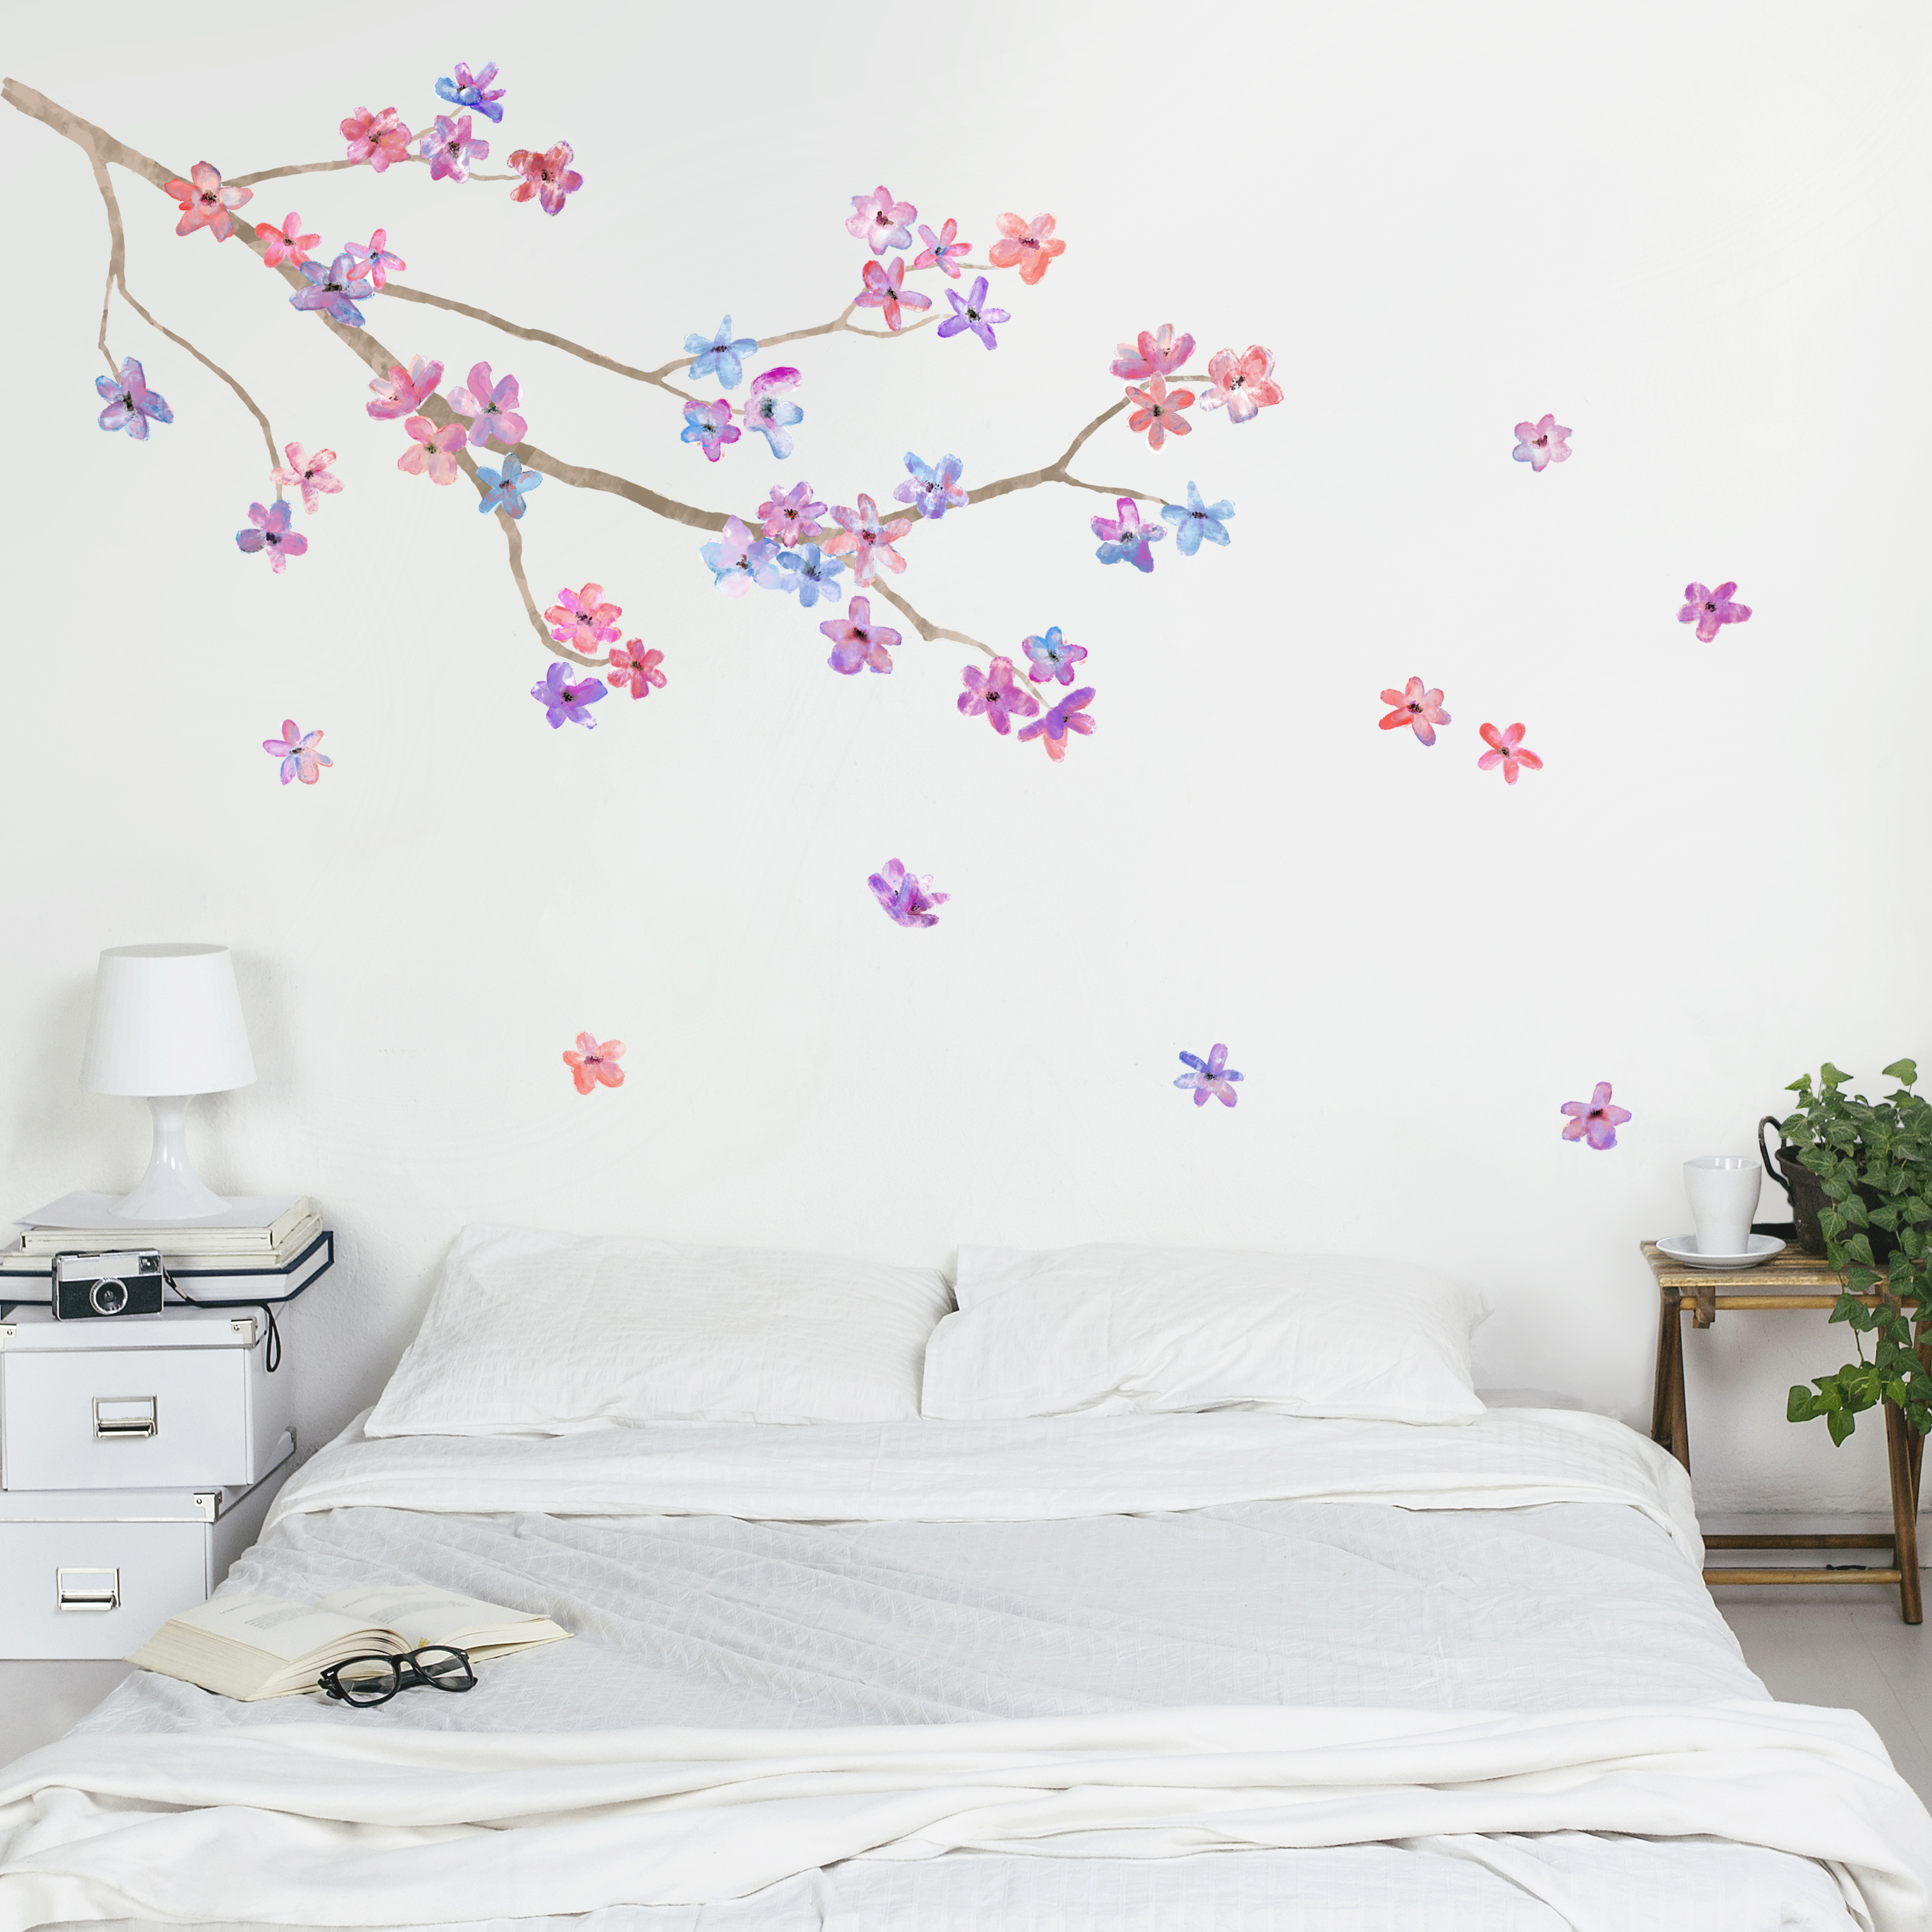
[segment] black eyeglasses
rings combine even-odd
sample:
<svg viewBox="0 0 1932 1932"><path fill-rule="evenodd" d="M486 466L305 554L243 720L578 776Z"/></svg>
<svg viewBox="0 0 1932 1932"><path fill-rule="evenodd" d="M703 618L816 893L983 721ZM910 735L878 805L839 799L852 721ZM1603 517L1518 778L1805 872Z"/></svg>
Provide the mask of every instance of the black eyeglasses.
<svg viewBox="0 0 1932 1932"><path fill-rule="evenodd" d="M468 1652L452 1646L427 1646L402 1655L372 1654L347 1658L320 1672L318 1684L329 1698L357 1707L370 1707L386 1702L404 1688L421 1685L452 1693L473 1690L477 1682Z"/></svg>

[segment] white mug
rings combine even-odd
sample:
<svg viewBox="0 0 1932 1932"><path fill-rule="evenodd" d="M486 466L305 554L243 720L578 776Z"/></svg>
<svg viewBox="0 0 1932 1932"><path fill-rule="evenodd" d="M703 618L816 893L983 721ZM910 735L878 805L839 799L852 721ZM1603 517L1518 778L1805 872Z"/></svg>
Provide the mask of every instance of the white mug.
<svg viewBox="0 0 1932 1932"><path fill-rule="evenodd" d="M1696 1245L1700 1254L1735 1257L1748 1252L1751 1220L1758 1204L1763 1174L1762 1163L1755 1156L1726 1155L1696 1157L1684 1163L1684 1184L1696 1231Z"/></svg>

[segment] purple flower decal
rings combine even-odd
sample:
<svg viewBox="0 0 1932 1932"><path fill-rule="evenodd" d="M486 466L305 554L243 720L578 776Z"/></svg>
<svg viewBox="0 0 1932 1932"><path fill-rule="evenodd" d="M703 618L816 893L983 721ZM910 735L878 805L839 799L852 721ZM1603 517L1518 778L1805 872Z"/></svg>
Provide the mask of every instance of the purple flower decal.
<svg viewBox="0 0 1932 1932"><path fill-rule="evenodd" d="M768 567L778 553L778 544L764 538L754 539L748 527L735 515L728 518L722 537L700 547L700 556L714 574L714 587L728 597L739 598L746 595L758 572Z"/></svg>
<svg viewBox="0 0 1932 1932"><path fill-rule="evenodd" d="M970 252L970 243L956 241L956 222L949 218L937 236L930 227L922 224L918 232L925 247L912 264L916 270L938 267L950 279L958 280L962 272L953 257L963 256Z"/></svg>
<svg viewBox="0 0 1932 1932"><path fill-rule="evenodd" d="M370 296L373 285L354 260L346 254L338 256L327 268L313 259L300 264L299 272L311 286L288 298L291 305L299 310L320 312L345 325L361 327L365 319L356 303Z"/></svg>
<svg viewBox="0 0 1932 1932"><path fill-rule="evenodd" d="M1210 1095L1231 1108L1238 1101L1232 1084L1243 1079L1241 1072L1226 1069L1227 1047L1216 1042L1205 1062L1190 1052L1181 1052L1178 1058L1192 1070L1174 1081L1174 1084L1180 1090L1192 1089L1194 1103L1197 1107L1204 1106Z"/></svg>
<svg viewBox="0 0 1932 1932"><path fill-rule="evenodd" d="M823 526L815 520L827 508L824 502L812 500L810 484L802 482L784 494L774 489L769 500L758 506L764 536L788 547L814 539L822 535Z"/></svg>
<svg viewBox="0 0 1932 1932"><path fill-rule="evenodd" d="M447 116L436 116L432 129L422 133L418 137L418 153L422 158L430 160L431 181L448 178L459 183L466 181L472 161L488 159L490 146L487 140L472 137L472 117L466 112L453 121Z"/></svg>
<svg viewBox="0 0 1932 1932"><path fill-rule="evenodd" d="M284 787L295 778L308 785L318 782L320 767L332 766L332 759L314 750L325 734L319 728L304 736L293 719L284 720L282 739L262 742L264 751L280 760L280 778Z"/></svg>
<svg viewBox="0 0 1932 1932"><path fill-rule="evenodd" d="M963 668L962 679L965 688L956 700L959 712L969 717L985 715L995 731L1004 736L1010 731L1012 717L1032 718L1040 710L1038 701L1030 692L1014 685L1012 663L1005 656L997 656L984 674L972 664Z"/></svg>
<svg viewBox="0 0 1932 1932"><path fill-rule="evenodd" d="M448 400L454 413L472 418L466 436L470 446L481 447L493 438L506 449L520 442L527 433L527 422L518 412L520 392L517 379L508 374L492 387L490 364L482 362L472 367L466 384L452 388Z"/></svg>
<svg viewBox="0 0 1932 1932"><path fill-rule="evenodd" d="M955 313L938 325L938 334L947 338L970 329L989 350L998 346L992 325L1005 322L1011 319L1007 311L986 305L989 283L983 275L978 278L963 301L957 292L949 289L944 292Z"/></svg>
<svg viewBox="0 0 1932 1932"><path fill-rule="evenodd" d="M1748 620L1752 614L1750 608L1732 599L1738 584L1733 580L1721 584L1713 590L1694 580L1685 586L1684 602L1677 616L1680 623L1696 622L1699 640L1708 642L1715 639L1721 626Z"/></svg>
<svg viewBox="0 0 1932 1932"><path fill-rule="evenodd" d="M842 674L852 675L868 664L874 673L890 674L893 666L888 650L902 642L902 633L885 626L872 625L870 599L856 594L851 599L846 618L824 621L819 628L835 647L827 662L832 668Z"/></svg>
<svg viewBox="0 0 1932 1932"><path fill-rule="evenodd" d="M874 256L882 256L888 248L903 249L910 246L912 238L909 224L916 218L917 210L913 204L893 202L889 190L881 184L872 195L850 196L854 213L846 219L848 233L867 242Z"/></svg>
<svg viewBox="0 0 1932 1932"><path fill-rule="evenodd" d="M587 728L594 728L597 722L587 707L607 697L606 685L597 677L587 677L577 682L570 681L567 667L560 662L550 665L544 680L531 688L530 695L545 707L548 722L553 729L560 728L568 718Z"/></svg>
<svg viewBox="0 0 1932 1932"><path fill-rule="evenodd" d="M1154 565L1149 544L1165 538L1167 531L1161 523L1142 524L1136 500L1131 498L1117 499L1118 516L1112 520L1096 516L1091 520L1092 532L1103 540L1095 553L1103 565L1126 561L1144 572L1151 572Z"/></svg>
<svg viewBox="0 0 1932 1932"><path fill-rule="evenodd" d="M1551 462L1565 462L1573 453L1567 443L1572 430L1556 424L1553 415L1546 413L1538 421L1520 422L1514 428L1517 445L1511 453L1514 460L1530 463L1534 472L1541 472Z"/></svg>
<svg viewBox="0 0 1932 1932"><path fill-rule="evenodd" d="M108 405L98 416L98 425L104 432L124 430L134 440L146 440L149 434L149 421L171 423L173 415L163 396L147 388L141 362L131 358L124 359L118 376L100 376L96 379L97 393Z"/></svg>
<svg viewBox="0 0 1932 1932"><path fill-rule="evenodd" d="M818 545L809 542L790 549L780 549L768 542L764 547L776 553L767 561L754 566L754 578L761 586L797 595L802 608L809 609L821 599L836 604L844 590L834 580L844 572L844 564L822 551Z"/></svg>
<svg viewBox="0 0 1932 1932"><path fill-rule="evenodd" d="M480 513L488 514L500 508L506 511L513 520L520 519L526 508L524 494L542 484L542 473L524 468L519 458L513 452L503 457L501 470L478 466L477 479L486 487L478 506Z"/></svg>
<svg viewBox="0 0 1932 1932"><path fill-rule="evenodd" d="M936 468L926 464L909 451L904 458L910 478L896 487L893 493L896 500L917 507L923 518L938 521L949 508L964 507L970 501L968 492L957 485L964 466L962 460L949 453Z"/></svg>
<svg viewBox="0 0 1932 1932"><path fill-rule="evenodd" d="M1035 721L1022 728L1017 736L1022 743L1040 738L1050 760L1056 764L1064 760L1070 740L1069 733L1090 736L1095 729L1095 722L1085 710L1096 694L1093 687L1085 687L1070 693Z"/></svg>
<svg viewBox="0 0 1932 1932"><path fill-rule="evenodd" d="M680 434L680 441L700 444L707 461L717 462L722 448L741 439L741 432L732 422L732 406L721 399L712 402L691 401L684 404L685 427Z"/></svg>
<svg viewBox="0 0 1932 1932"><path fill-rule="evenodd" d="M342 252L356 265L357 272L366 277L375 290L382 290L391 272L406 272L407 266L400 256L386 249L386 230L380 229L374 232L368 245L351 242L344 244Z"/></svg>
<svg viewBox="0 0 1932 1932"><path fill-rule="evenodd" d="M1592 1148L1604 1151L1616 1145L1616 1128L1633 1118L1629 1111L1610 1104L1612 1089L1610 1082L1598 1082L1590 1102L1575 1101L1563 1104L1560 1112L1570 1117L1562 1133L1566 1141L1586 1140Z"/></svg>
<svg viewBox="0 0 1932 1932"><path fill-rule="evenodd" d="M742 378L742 359L756 353L759 344L750 338L732 338L730 316L724 315L715 335L710 338L695 333L688 335L684 345L686 354L693 357L688 372L694 380L713 376L723 388L736 388Z"/></svg>
<svg viewBox="0 0 1932 1932"><path fill-rule="evenodd" d="M1023 649L1030 663L1028 674L1031 682L1041 682L1055 679L1064 686L1071 686L1075 675L1074 666L1089 655L1084 647L1066 644L1058 626L1050 628L1043 636L1029 636L1023 640Z"/></svg>
<svg viewBox="0 0 1932 1932"><path fill-rule="evenodd" d="M782 367L768 370L753 379L744 413L747 428L765 436L775 458L782 460L792 454L794 446L790 428L802 420L803 411L789 396L802 380L801 372L795 368Z"/></svg>
<svg viewBox="0 0 1932 1932"><path fill-rule="evenodd" d="M309 546L307 537L291 530L292 506L280 500L272 506L266 507L260 502L251 504L248 514L254 527L237 532L236 540L241 551L251 554L266 549L269 555L272 572L279 574L284 572L288 556L303 554Z"/></svg>
<svg viewBox="0 0 1932 1932"><path fill-rule="evenodd" d="M497 74L497 64L492 60L473 75L466 63L456 63L454 79L443 76L435 82L435 92L440 98L453 105L482 113L494 123L500 123L504 111L499 104L506 91L502 88L491 88L490 84Z"/></svg>
<svg viewBox="0 0 1932 1932"><path fill-rule="evenodd" d="M901 861L896 858L888 860L880 873L868 876L868 883L884 910L895 922L904 927L929 927L937 923L936 907L947 902L950 895L932 891L932 875L916 876L909 873Z"/></svg>

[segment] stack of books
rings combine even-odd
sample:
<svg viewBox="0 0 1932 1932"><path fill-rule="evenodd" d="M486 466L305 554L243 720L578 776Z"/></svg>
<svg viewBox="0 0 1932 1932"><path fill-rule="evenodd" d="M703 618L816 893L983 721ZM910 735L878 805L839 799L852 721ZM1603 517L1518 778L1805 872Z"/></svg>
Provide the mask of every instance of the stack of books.
<svg viewBox="0 0 1932 1932"><path fill-rule="evenodd" d="M16 1220L18 1238L0 1249L0 1294L10 1277L51 1278L51 1257L58 1253L158 1250L185 1294L198 1300L288 1298L306 1286L332 1262L332 1239L307 1196L230 1197L226 1211L188 1222L140 1227L113 1214L117 1196L76 1192Z"/></svg>

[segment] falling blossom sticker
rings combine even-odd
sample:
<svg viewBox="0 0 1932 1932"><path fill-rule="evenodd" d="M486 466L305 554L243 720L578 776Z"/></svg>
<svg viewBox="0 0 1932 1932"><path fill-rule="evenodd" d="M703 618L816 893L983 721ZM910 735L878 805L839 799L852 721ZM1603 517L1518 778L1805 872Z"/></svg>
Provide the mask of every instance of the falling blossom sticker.
<svg viewBox="0 0 1932 1932"><path fill-rule="evenodd" d="M1193 1090L1193 1103L1197 1108L1205 1105L1210 1096L1232 1108L1238 1101L1232 1084L1243 1079L1241 1072L1226 1068L1228 1048L1223 1043L1216 1042L1206 1060L1184 1050L1178 1057L1191 1071L1173 1082L1176 1088Z"/></svg>
<svg viewBox="0 0 1932 1932"><path fill-rule="evenodd" d="M320 768L333 766L332 758L314 749L325 734L320 728L304 735L293 719L284 720L281 739L262 741L263 751L280 760L280 780L284 787L296 778L306 785L317 783Z"/></svg>
<svg viewBox="0 0 1932 1932"><path fill-rule="evenodd" d="M258 502L250 505L248 513L252 528L236 533L236 540L241 551L251 554L266 549L273 572L278 575L284 571L288 557L303 554L309 546L307 537L290 530L291 506L280 500L270 507Z"/></svg>
<svg viewBox="0 0 1932 1932"><path fill-rule="evenodd" d="M897 857L888 860L880 872L869 876L867 882L882 908L895 923L904 927L931 927L938 922L936 908L948 901L950 894L932 891L932 875L914 876Z"/></svg>
<svg viewBox="0 0 1932 1932"><path fill-rule="evenodd" d="M1538 771L1544 768L1541 758L1521 743L1526 728L1519 722L1501 730L1492 723L1485 723L1479 726L1479 734L1489 749L1478 758L1479 769L1486 771L1502 765L1506 784L1515 784L1521 768Z"/></svg>
<svg viewBox="0 0 1932 1932"><path fill-rule="evenodd" d="M612 691L628 689L634 700L646 697L652 688L664 687L668 676L660 668L664 653L656 649L644 650L640 639L633 639L610 650L606 682Z"/></svg>
<svg viewBox="0 0 1932 1932"><path fill-rule="evenodd" d="M1567 440L1573 432L1569 428L1556 424L1553 416L1546 412L1539 421L1523 421L1514 425L1516 446L1511 453L1514 460L1530 463L1534 472L1540 472L1550 464L1566 462L1572 454Z"/></svg>
<svg viewBox="0 0 1932 1932"><path fill-rule="evenodd" d="M1717 638L1720 626L1748 621L1753 614L1749 606L1733 601L1732 594L1738 587L1735 580L1723 583L1712 590L1695 580L1685 586L1684 602L1677 614L1679 623L1696 622L1699 640L1708 643Z"/></svg>
<svg viewBox="0 0 1932 1932"><path fill-rule="evenodd" d="M164 398L147 388L141 362L131 358L124 359L118 376L96 377L97 394L108 406L100 412L98 425L104 431L124 430L133 440L147 440L150 421L171 424L174 417Z"/></svg>
<svg viewBox="0 0 1932 1932"><path fill-rule="evenodd" d="M576 1048L564 1050L562 1060L571 1068L576 1090L580 1095L588 1095L599 1084L614 1088L622 1085L625 1078L624 1070L616 1064L626 1052L625 1042L616 1039L599 1042L592 1033L586 1030L578 1036Z"/></svg>
<svg viewBox="0 0 1932 1932"><path fill-rule="evenodd" d="M1053 238L1056 218L1051 213L1035 215L1030 224L1016 214L1007 212L997 218L1001 238L992 244L988 260L998 268L1018 266L1022 280L1029 286L1038 284L1053 260L1065 251L1066 243Z"/></svg>
<svg viewBox="0 0 1932 1932"><path fill-rule="evenodd" d="M530 696L545 707L547 720L553 730L560 728L568 721L593 728L597 722L587 707L603 700L608 694L606 684L594 676L572 682L566 666L559 662L550 664L544 678L531 688Z"/></svg>
<svg viewBox="0 0 1932 1932"><path fill-rule="evenodd" d="M197 163L190 171L190 180L172 179L165 183L165 191L176 200L181 212L176 233L184 237L205 226L218 244L234 232L233 210L253 200L253 190L244 187L225 186L220 173L206 160Z"/></svg>
<svg viewBox="0 0 1932 1932"><path fill-rule="evenodd" d="M1440 688L1426 688L1420 677L1411 676L1404 689L1384 688L1381 694L1382 701L1394 707L1379 720L1379 728L1385 731L1412 728L1417 740L1425 746L1436 742L1434 726L1449 724L1451 716L1441 707L1444 693Z"/></svg>
<svg viewBox="0 0 1932 1932"><path fill-rule="evenodd" d="M1591 1148L1604 1151L1617 1145L1616 1128L1634 1118L1629 1111L1611 1104L1612 1088L1610 1082L1598 1082L1589 1101L1574 1101L1562 1104L1560 1112L1569 1118L1561 1134L1565 1141L1586 1140Z"/></svg>
<svg viewBox="0 0 1932 1932"><path fill-rule="evenodd" d="M340 494L344 486L330 472L329 466L335 459L335 452L325 448L309 455L298 442L284 446L287 467L274 469L271 473L271 481L280 488L299 490L305 510L312 514L318 508L320 495Z"/></svg>

